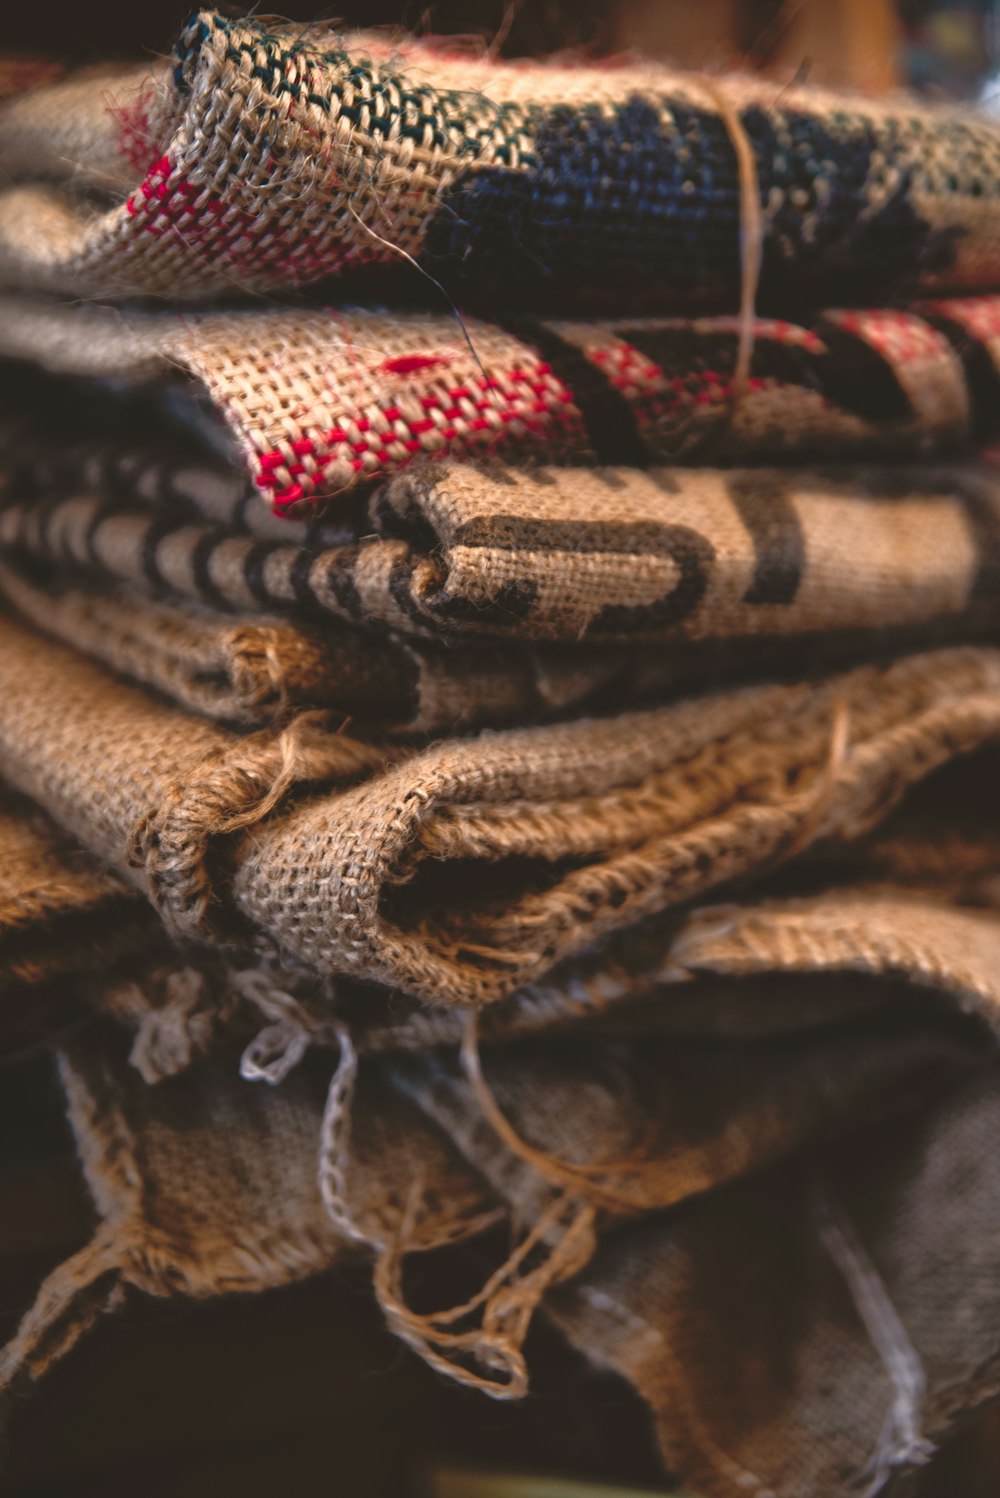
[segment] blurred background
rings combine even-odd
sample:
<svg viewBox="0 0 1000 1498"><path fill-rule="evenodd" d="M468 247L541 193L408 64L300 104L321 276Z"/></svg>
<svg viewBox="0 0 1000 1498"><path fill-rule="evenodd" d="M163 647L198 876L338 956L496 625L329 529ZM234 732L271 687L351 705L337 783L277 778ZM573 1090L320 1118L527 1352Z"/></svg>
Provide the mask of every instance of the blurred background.
<svg viewBox="0 0 1000 1498"><path fill-rule="evenodd" d="M712 69L739 66L765 72L782 81L805 76L817 83L876 92L904 85L929 94L980 101L1000 109L1000 0L429 0L346 0L329 10L303 0L287 0L280 13L292 20L401 28L406 32L466 37L466 45L510 56L528 56L568 49L596 56L639 48L686 66ZM185 0L99 0L90 6L58 0L53 5L4 7L4 51L57 53L76 62L96 62L169 49L190 4ZM252 8L246 5L215 8L236 11Z"/></svg>

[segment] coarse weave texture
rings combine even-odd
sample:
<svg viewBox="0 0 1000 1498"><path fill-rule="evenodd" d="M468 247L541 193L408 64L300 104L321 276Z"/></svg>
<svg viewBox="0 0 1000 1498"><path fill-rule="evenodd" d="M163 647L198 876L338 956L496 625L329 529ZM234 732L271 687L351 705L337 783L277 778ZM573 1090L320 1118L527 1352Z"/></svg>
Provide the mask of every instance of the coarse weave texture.
<svg viewBox="0 0 1000 1498"><path fill-rule="evenodd" d="M249 938L234 912L284 954L321 973L347 972L443 1002L478 1005L511 993L601 936L802 849L821 836L855 836L936 766L994 739L1000 731L1000 658L994 650L969 648L906 657L887 667L866 667L813 684L746 688L647 712L443 742L393 763L385 748L352 741L308 715L281 733L237 739L122 684L73 653L5 620L0 628L0 770L94 852L128 870L175 933L192 939ZM370 777L354 790L310 795L282 815L279 801L296 785L350 781Z"/></svg>
<svg viewBox="0 0 1000 1498"><path fill-rule="evenodd" d="M391 753L329 730L323 715L303 715L282 731L241 737L166 704L139 688L125 685L78 654L48 642L7 617L0 620L0 687L6 731L0 729L0 765L14 786L40 803L64 829L78 836L90 851L137 882L170 923L170 909L178 899L188 929L196 909L195 927L213 928L208 865L214 840L253 824L297 784L330 782L383 768Z"/></svg>
<svg viewBox="0 0 1000 1498"><path fill-rule="evenodd" d="M887 630L967 629L995 620L1000 564L1000 476L988 467L799 470L545 469L529 471L448 464L396 479L372 499L367 515L331 534L324 528L285 544L128 504L113 488L73 487L36 493L29 481L12 478L0 500L0 544L14 552L223 608L337 618L414 635L505 637L554 642L803 640L826 651L852 636L854 645L877 644Z"/></svg>
<svg viewBox="0 0 1000 1498"><path fill-rule="evenodd" d="M596 1033L558 1033L483 1048L480 1071L500 1114L526 1148L522 1154L499 1136L485 1112L477 1090L451 1053L413 1051L392 1059L395 1082L434 1120L523 1220L534 1221L560 1190L575 1191L614 1218L661 1210L712 1189L870 1111L888 1112L906 1102L921 1072L969 1064L975 1051L970 1039L952 1039L946 1018L935 1034L933 1015L898 1002L829 1027L809 1027L755 1044L745 1036L692 1039L637 1028L616 1033L613 1013Z"/></svg>
<svg viewBox="0 0 1000 1498"><path fill-rule="evenodd" d="M314 1167L317 1102L301 1080L281 1090L247 1088L233 1082L231 1066L204 1067L150 1089L120 1058L116 1047L96 1044L92 1034L64 1057L62 1071L70 1117L100 1222L93 1240L49 1276L12 1342L0 1354L0 1392L25 1392L105 1312L121 1306L128 1285L158 1297L179 1293L200 1296L278 1286L327 1267L336 1255L336 1237L321 1208Z"/></svg>
<svg viewBox="0 0 1000 1498"><path fill-rule="evenodd" d="M29 803L5 790L0 790L0 1054L15 1053L56 1032L79 1015L76 989L99 967L107 981L119 968L156 944L156 927L125 881L96 863Z"/></svg>
<svg viewBox="0 0 1000 1498"><path fill-rule="evenodd" d="M253 1087L240 1080L231 1054L150 1087L127 1062L123 1036L106 1027L94 1027L68 1045L59 1060L70 1120L99 1222L92 1242L49 1275L13 1340L0 1353L0 1395L28 1390L103 1313L120 1307L129 1288L156 1297L256 1292L301 1279L326 1268L350 1246L324 1206L316 1176L324 1091L322 1078L302 1068L279 1088ZM411 1251L453 1242L497 1215L497 1202L435 1126L376 1074L363 1077L354 1097L355 1125L350 1141L344 1138L341 1183L360 1237L374 1244L393 1237L407 1209L411 1179L422 1170L433 1187L407 1222L407 1244Z"/></svg>
<svg viewBox="0 0 1000 1498"><path fill-rule="evenodd" d="M579 976L566 991L576 1010L574 1028L514 1041L499 1031L480 1059L489 1099L521 1144L499 1135L481 1089L450 1046L372 1056L357 1062L341 1028L341 1058L320 1124L322 1081L308 1062L274 1092L238 1083L231 1057L150 1090L126 1065L122 1038L94 1028L71 1046L63 1066L72 1120L101 1220L95 1240L51 1277L0 1362L0 1385L15 1389L42 1375L102 1311L118 1305L128 1285L155 1295L261 1289L323 1268L347 1240L375 1251L374 1287L392 1328L441 1370L485 1387L503 1396L523 1392L526 1376L522 1347L532 1312L554 1282L583 1268L597 1242L591 1229L579 1236L578 1220L606 1230L612 1221L681 1203L874 1112L880 1119L926 1095L928 1087L977 1065L978 1045L946 1016L899 987L900 978L928 981L919 961L872 962L870 931L900 923L899 906L876 913L858 897L854 932L842 920L826 966L890 976L859 1003L831 988L815 957L831 926L818 897L813 950L772 941L771 976L812 969L784 994L787 1018L737 1033L709 1012L723 997L730 1014L756 1006L755 980L739 979L728 998L705 977L680 984L693 928L639 943L647 974L623 974L643 1001L638 1009L614 1000L623 972L595 956L589 973L594 1003L582 1003ZM484 1291L482 1325L466 1325L475 1311L416 1314L401 1296L400 1257L466 1236L508 1212L545 1252L526 1274L512 1258ZM968 1002L966 969L942 964L930 982ZM928 905L924 946L934 946L934 921L962 920L962 911ZM983 970L989 1018L997 1026L996 962ZM678 1027L668 1014L691 987L698 995ZM148 1081L164 1076L135 1050L130 1059ZM604 1339L597 1335L589 1355L605 1357ZM100 1006L125 1015L126 1005L106 1000ZM716 966L725 973L730 955L721 949ZM669 986L655 988L657 963ZM757 958L771 940L765 925Z"/></svg>
<svg viewBox="0 0 1000 1498"><path fill-rule="evenodd" d="M232 895L240 908L299 960L320 971L347 970L432 999L462 1004L486 1003L544 975L553 964L616 929L787 856L823 836L853 837L887 811L907 787L956 754L992 740L1000 727L1000 665L994 651L970 649L906 657L888 667L865 667L818 684L750 688L602 721L492 734L432 748L350 791L310 801L275 819L236 852Z"/></svg>
<svg viewBox="0 0 1000 1498"><path fill-rule="evenodd" d="M455 320L435 314L337 309L236 310L187 315L0 299L0 352L74 375L148 382L170 376L170 401L193 417L204 403L225 423L256 490L280 513L424 460L492 456L514 462L645 464L668 461L705 462L928 451L998 432L1000 297L978 297L892 310L829 311L808 325L758 320L747 387L735 407L732 380L739 331L733 319L556 322L521 319L501 327L470 318L465 335ZM49 396L65 427L74 397L54 386Z"/></svg>
<svg viewBox="0 0 1000 1498"><path fill-rule="evenodd" d="M739 903L672 910L622 930L479 1013L476 1031L484 1043L560 1028L572 1032L606 1023L674 1034L730 1036L776 1034L862 1012L895 984L936 989L995 1029L1000 1025L1000 837L982 816L1000 770L997 751L991 749L953 760L913 789L900 806L870 832L849 842L820 842L789 866L764 869L739 887ZM262 1015L281 1024L268 1041L275 1054L295 1054L295 1045L329 1042L332 1024L347 1025L358 1051L420 1050L461 1044L469 1019L461 1009L427 1006L403 994L339 978L330 982L299 981L285 969L269 975L258 970L251 977L229 974L251 1025Z"/></svg>
<svg viewBox="0 0 1000 1498"><path fill-rule="evenodd" d="M190 296L308 282L365 262L398 263L401 252L464 293L507 301L593 301L606 289L651 306L707 301L730 308L738 281L740 188L735 145L718 94L724 89L756 164L763 227L763 295L823 289L825 295L877 294L907 283L980 289L1000 282L1000 127L987 117L895 99L875 102L748 79L704 81L650 65L573 66L496 64L368 35L224 18L207 10L187 23L173 62L75 81L10 102L0 117L0 149L14 184L0 199L0 277L9 284L101 297L137 293Z"/></svg>
<svg viewBox="0 0 1000 1498"><path fill-rule="evenodd" d="M845 1140L714 1192L659 1220L651 1218L609 1238L581 1280L551 1296L546 1308L577 1346L598 1364L623 1373L651 1405L666 1465L707 1498L847 1498L860 1493L908 1491L901 1479L925 1461L970 1413L1000 1393L1000 1247L996 1132L1000 1124L1000 1079L995 1068L947 1091L918 1115L861 1129Z"/></svg>
<svg viewBox="0 0 1000 1498"><path fill-rule="evenodd" d="M375 1250L375 1290L392 1327L443 1371L460 1372L445 1356L450 1335L424 1337L388 1271L400 1254L452 1243L510 1212L521 1226L539 1228L548 1259L518 1278L513 1261L486 1294L485 1326L459 1347L497 1373L521 1368L523 1336L542 1292L560 1273L553 1181L497 1140L448 1056L390 1056L362 1061L354 1083L331 1130L321 1121L322 1085L314 1067L301 1068L277 1090L239 1083L229 1056L150 1089L126 1064L121 1037L94 1027L69 1047L61 1063L72 1123L100 1221L94 1241L50 1276L12 1343L0 1355L0 1389L13 1391L41 1377L101 1313L119 1306L128 1287L156 1296L257 1291L322 1270L350 1243ZM569 1047L563 1042L491 1048L485 1058L493 1098L528 1138L541 1132L568 1169L594 1166L593 1195L605 1194L604 1219L640 1213L696 1195L872 1108L882 1115L926 1086L927 1077L969 1068L969 1045L930 1017L914 1027L888 1014L831 1032L820 1025L774 1047L750 1050L727 1039L688 1048L666 1035L592 1035ZM583 1241L576 1268L581 1268L594 1248L593 1233ZM601 1122L599 1158L594 1159L595 1119Z"/></svg>
<svg viewBox="0 0 1000 1498"><path fill-rule="evenodd" d="M500 1291L492 1289L514 1270L511 1261L485 1286L482 1325L455 1338L450 1328L469 1322L476 1300L465 1310L417 1315L402 1300L400 1276L386 1274L384 1250L376 1270L375 1288L391 1326L439 1369L476 1386L484 1378L495 1397L512 1397L526 1388L523 1342L534 1305L531 1277L552 1272L554 1281L566 1277L561 1266L572 1255L574 1276L584 1269L599 1236L618 1219L678 1205L860 1116L911 1106L930 1082L976 1066L974 1044L927 1018L915 1024L912 1005L901 1014L887 1011L837 1029L808 1029L756 1047L724 1037L687 1046L677 1038L608 1027L601 1035L563 1035L492 1047L477 1059L474 1072L464 1049L461 1064L446 1054L414 1052L392 1058L392 1080L439 1125L508 1205L514 1221L542 1229L545 1254L535 1268ZM324 1154L324 1168L337 1163L337 1148Z"/></svg>
<svg viewBox="0 0 1000 1498"><path fill-rule="evenodd" d="M1000 1030L1000 883L996 878L1000 841L980 817L963 823L953 803L957 787L978 807L991 791L999 765L995 751L948 764L912 793L885 823L853 843L822 844L798 860L793 877L786 868L767 871L741 890L741 903L668 912L617 933L486 1009L477 1019L477 1034L488 1043L557 1029L578 1034L606 1026L682 1037L775 1035L860 1013L899 989L932 988ZM187 952L181 958L155 954L142 972L89 991L90 1000L137 1031L131 1059L149 1080L178 1072L227 1033L252 1041L244 1058L251 1076L278 1081L311 1045L330 1045L344 1026L359 1053L417 1051L462 1044L469 1018L462 1009L427 1006L400 992L342 978L320 982L280 966Z"/></svg>
<svg viewBox="0 0 1000 1498"><path fill-rule="evenodd" d="M158 602L130 588L106 592L71 585L64 576L42 580L5 563L0 564L0 594L35 626L116 670L159 689L187 708L224 721L253 726L281 720L295 708L326 707L381 730L414 735L563 717L585 705L607 707L653 699L679 687L700 684L714 667L742 665L695 652L674 660L655 648L595 646L582 653L570 646L437 642L362 632L330 619L321 628L254 614L233 619L206 608Z"/></svg>
<svg viewBox="0 0 1000 1498"><path fill-rule="evenodd" d="M616 933L478 1014L476 1031L485 1044L560 1028L567 1037L609 1024L617 1033L632 1029L683 1037L776 1035L862 1012L904 986L911 995L929 987L1000 1031L1000 839L980 815L1000 768L995 749L953 761L931 776L871 832L849 843L819 843L793 867L766 869L740 888L740 902L668 911ZM401 993L339 978L319 983L281 968L217 969L210 984L245 1037L270 1022L250 1050L257 1064L276 1064L280 1074L311 1044L330 1044L338 1025L347 1026L358 1052L417 1051L462 1044L469 1018L463 1009L428 1006ZM187 978L174 993L168 985L131 984L111 1010L148 1029L150 1042L168 1071L187 1064L201 1044L204 1005L191 1003ZM956 808L956 790L970 809L966 818Z"/></svg>
<svg viewBox="0 0 1000 1498"><path fill-rule="evenodd" d="M132 903L132 893L120 877L99 866L29 803L5 790L0 795L0 970L4 982L35 983L58 971L70 957L71 934L76 928L77 938L88 928L94 930Z"/></svg>

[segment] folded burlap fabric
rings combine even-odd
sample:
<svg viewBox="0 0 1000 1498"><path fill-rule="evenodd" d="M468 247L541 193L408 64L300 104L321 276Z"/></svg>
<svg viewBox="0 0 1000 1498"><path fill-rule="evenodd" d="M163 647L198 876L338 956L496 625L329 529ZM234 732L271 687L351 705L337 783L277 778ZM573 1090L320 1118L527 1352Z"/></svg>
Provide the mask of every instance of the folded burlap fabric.
<svg viewBox="0 0 1000 1498"><path fill-rule="evenodd" d="M72 585L63 574L40 577L0 562L0 594L29 622L120 672L157 688L190 710L247 727L282 720L295 708L322 707L344 713L351 721L394 733L423 734L562 717L584 708L630 705L703 683L710 675L772 665L772 651L693 649L674 658L654 647L594 646L583 652L557 644L437 642L361 631L331 619L321 627L253 613L234 618L204 607L162 603L127 587L106 592ZM832 645L823 654L836 661Z"/></svg>
<svg viewBox="0 0 1000 1498"><path fill-rule="evenodd" d="M366 262L397 263L401 253L465 292L509 301L581 299L613 286L615 296L684 305L694 298L732 304L738 280L741 146L757 161L753 194L763 218L762 288L768 294L823 288L827 295L881 291L908 282L978 288L998 282L1000 133L992 120L967 112L929 109L912 101L871 101L742 79L685 78L653 66L530 66L444 55L416 44L204 13L187 23L173 61L74 81L12 101L0 117L0 150L13 185L0 201L0 274L8 284L51 287L76 295L227 293L308 281Z"/></svg>
<svg viewBox="0 0 1000 1498"><path fill-rule="evenodd" d="M320 973L343 972L383 982L435 1001L474 1005L501 998L602 936L801 850L822 836L854 837L937 765L994 739L1000 729L1000 662L995 651L972 647L913 656L810 683L745 688L642 713L449 741L403 757L336 733L313 714L297 718L285 731L240 738L165 705L9 620L0 625L0 770L94 852L129 872L176 935L248 943L253 933L288 959ZM287 813L279 804L293 789L365 778L357 788L302 797Z"/></svg>
<svg viewBox="0 0 1000 1498"><path fill-rule="evenodd" d="M582 1280L551 1295L546 1308L566 1334L599 1365L622 1372L651 1405L666 1465L709 1498L731 1498L748 1493L779 1498L839 1498L860 1492L904 1491L904 1482L968 1416L1000 1392L1000 1353L996 1333L1000 1281L996 1131L1000 1121L1000 1094L996 1069L942 1095L936 1106L903 1121L861 1129L843 1142L696 1200L677 1212L630 1227L607 1242Z"/></svg>
<svg viewBox="0 0 1000 1498"><path fill-rule="evenodd" d="M30 795L100 859L125 873L166 910L178 896L189 917L197 907L211 929L209 864L215 863L216 836L223 840L260 819L296 786L327 783L380 769L393 758L390 749L347 738L320 714L301 714L286 730L241 736L193 715L183 713L138 688L124 685L77 653L51 644L6 617L0 623L5 649L0 688L8 732L0 756L12 785ZM159 869L150 885L146 864L150 856Z"/></svg>
<svg viewBox="0 0 1000 1498"><path fill-rule="evenodd" d="M490 735L468 742L438 746L341 795L314 800L270 821L265 834L239 848L232 880L236 905L300 960L320 970L343 967L434 1000L485 1003L540 977L557 961L606 934L790 854L823 836L851 837L884 814L909 784L957 753L997 734L996 659L992 652L971 650L905 658L888 668L863 668L817 685L752 688L604 721Z"/></svg>
<svg viewBox="0 0 1000 1498"><path fill-rule="evenodd" d="M491 1045L464 1074L453 1052L405 1053L355 1061L347 1040L324 1108L322 1075L306 1064L275 1090L238 1083L232 1055L150 1089L125 1062L122 1040L99 1028L76 1040L62 1060L70 1117L101 1220L94 1241L51 1276L0 1361L3 1390L22 1389L41 1376L101 1313L118 1305L129 1287L157 1296L255 1291L316 1272L354 1244L374 1254L374 1288L392 1329L441 1371L500 1396L519 1396L528 1381L522 1346L533 1309L548 1304L588 1356L611 1363L625 1354L599 1316L592 1327L576 1308L606 1305L591 1289L630 1296L633 1281L608 1276L627 1244L654 1294L672 1290L672 1253L645 1264L636 1245L685 1218L654 1216L650 1227L614 1231L591 1270L584 1269L600 1237L618 1221L716 1190L779 1155L869 1118L885 1136L886 1121L980 1064L975 1040L888 986L879 1007L839 1025L789 1022L780 1044L721 1035L689 1044L682 1035L624 1027ZM519 1243L478 1297L442 1312L415 1311L403 1291L403 1263L409 1255L480 1231L501 1213L518 1221ZM813 1419L810 1388L784 1395L783 1411L791 1435ZM674 1374L701 1392L704 1347L681 1345ZM620 1366L656 1405L660 1362ZM867 1374L875 1354L864 1332L852 1341L846 1375ZM583 1271L569 1297L551 1297L552 1286ZM699 1453L684 1452L681 1475L699 1473ZM667 1414L661 1435L668 1460L676 1455ZM702 1008L717 998L702 979ZM819 1009L804 989L801 1014Z"/></svg>
<svg viewBox="0 0 1000 1498"><path fill-rule="evenodd" d="M926 1091L927 1081L974 1064L967 1041L929 1014L914 1025L911 1004L842 1027L808 1026L776 1047L700 1041L692 1048L666 1033L581 1036L490 1047L475 1073L462 1077L453 1052L398 1054L357 1060L346 1036L324 1107L322 1074L307 1063L273 1090L239 1082L230 1052L150 1089L126 1063L123 1037L96 1026L75 1040L61 1061L69 1112L101 1223L92 1242L51 1276L0 1362L0 1386L10 1391L37 1379L101 1313L118 1305L129 1286L157 1296L261 1290L322 1269L352 1244L374 1252L374 1289L392 1327L437 1368L504 1398L524 1392L527 1377L522 1347L531 1315L550 1286L582 1268L594 1250L596 1227L696 1195L860 1114L890 1112ZM466 1237L510 1212L526 1237L470 1305L424 1315L408 1306L400 1276L405 1256ZM545 1136L547 1154L496 1135L491 1116L495 1108L523 1138Z"/></svg>
<svg viewBox="0 0 1000 1498"><path fill-rule="evenodd" d="M666 1464L693 1489L726 1498L739 1492L848 1495L867 1480L918 1461L997 1385L995 1245L962 1251L962 1239L988 1210L990 1182L973 1190L962 1165L972 1138L952 1136L952 1103L936 1103L943 1081L991 1064L981 1034L954 1032L937 1055L915 1053L932 1014L909 984L927 985L978 1009L997 1032L1000 922L923 896L875 889L794 902L789 909L739 910L703 917L662 944L664 986L648 988L641 1009L623 1009L614 965L570 984L578 1018L560 1034L464 1052L461 1067L445 1053L416 1052L395 1059L396 1077L503 1197L530 1220L563 1191L601 1221L670 1204L686 1206L639 1226L605 1232L595 1262L542 1302L587 1356L624 1374L653 1407ZM710 991L697 981L687 1023L704 1027L696 1053L663 1015L686 993L676 978L708 953L719 973L767 972L772 992L805 1027L795 1041L764 1028L757 1035L731 1024L742 997L752 1027L760 991ZM793 972L866 973L868 1001L881 1005L844 1023L839 994L812 978L789 985ZM857 1130L882 1109L884 1114L837 1154L813 1144L790 1167L760 1175L771 1146L782 1152L846 1124ZM405 1336L447 1359L449 1318L405 1316L389 1304ZM984 1149L996 1099L996 1071L968 1087ZM946 1317L984 1316L982 1339L959 1350L959 1335L933 1341ZM815 1178L832 1170L850 1187L846 1220L837 1202L816 1204ZM745 1238L740 1228L754 1215L789 1229L778 1254L770 1256L771 1226ZM892 1112L922 1104L922 1122L892 1125ZM952 1213L951 1229L937 1246L932 1221ZM853 1234L858 1204L868 1240L872 1258ZM580 1026L590 996L599 1025ZM856 1152L882 1141L859 1172ZM753 1389L758 1359L764 1359L765 1388ZM863 1420L844 1416L855 1399L864 1403ZM718 1191L733 1170L747 1185ZM827 1022L807 1036L831 996Z"/></svg>
<svg viewBox="0 0 1000 1498"><path fill-rule="evenodd" d="M1000 480L989 468L821 470L543 469L531 471L448 464L398 478L377 494L350 527L290 536L287 545L124 502L115 489L67 486L38 494L13 476L0 500L0 544L16 552L224 608L327 616L417 635L481 635L577 643L670 639L679 641L806 640L827 651L849 636L874 643L888 630L970 628L995 618L1000 530ZM166 482L163 464L142 472L142 484ZM184 490L189 496L199 488L199 472L184 467ZM215 495L214 472L205 470L204 486Z"/></svg>
<svg viewBox="0 0 1000 1498"><path fill-rule="evenodd" d="M480 1027L448 1026L385 995L381 1029L370 997L319 993L328 1012L304 1039L340 1046L340 1061L322 1106L325 1068L296 1052L277 1092L238 1084L231 1044L219 1030L222 1065L191 1064L203 1046L202 1021L237 1001L286 1022L307 1016L273 970L226 975L216 963L189 970L183 995L156 972L91 997L141 1032L129 1043L93 1027L75 1041L64 1066L72 1118L104 1223L93 1244L52 1277L1 1364L7 1386L40 1374L127 1284L157 1294L254 1289L314 1271L349 1241L375 1252L375 1291L392 1327L438 1369L505 1398L523 1392L528 1377L522 1344L533 1312L561 1279L583 1272L598 1238L616 1222L703 1195L767 1162L867 1118L908 1110L946 1079L983 1064L982 1032L963 1027L917 989L932 990L1000 1027L1000 925L985 886L967 882L992 844L989 828L968 836L956 861L964 909L925 852L924 834L942 792L938 782L857 849L863 881L797 899L747 903L648 926L564 967L489 1012ZM653 1236L618 1230L569 1301L556 1296L555 1312L588 1355L620 1367L658 1408L662 1378L707 1402L700 1423L710 1427L718 1411L699 1383L707 1368L701 1341L633 1363L632 1351L592 1309L633 1294L631 1281L604 1278L609 1256L649 1239L664 1256L649 1268L649 1285L673 1294L673 1216ZM403 1293L402 1262L414 1250L476 1232L500 1211L513 1213L525 1238L482 1292L464 1307L417 1312ZM815 1418L810 1387L783 1388L781 1412L793 1444ZM705 1450L698 1420L680 1460L666 1411L660 1426L666 1454L684 1476L700 1472ZM860 1333L847 1347L849 1378L868 1377L873 1346ZM905 887L878 877L889 861L909 872ZM982 1371L961 1366L963 1406ZM836 1422L822 1429L821 1449L841 1443ZM191 1024L186 1054L170 1012ZM200 1010L188 1002L193 979L202 983ZM188 1076L150 1089L143 1083L180 1072ZM711 1356L733 1357L715 1332ZM276 1199L261 1213L257 1185ZM272 1169L295 1188L269 1186ZM742 1442L750 1417L731 1426Z"/></svg>
<svg viewBox="0 0 1000 1498"><path fill-rule="evenodd" d="M738 886L740 901L673 910L624 929L477 1014L476 1031L484 1041L602 1025L683 1036L763 1036L853 1015L884 999L894 986L936 989L995 1029L1000 1011L1000 839L981 818L999 769L995 750L956 759L915 788L888 818L855 842L820 842L789 865L761 870ZM360 1051L417 1050L463 1043L469 1019L463 1010L429 1006L397 992L337 979L333 984L292 983L286 970L276 976L259 971L230 975L250 1028L264 1018L281 1022L268 1034L266 1050L281 1069L311 1043L330 1043L333 1024L346 1025Z"/></svg>
<svg viewBox="0 0 1000 1498"><path fill-rule="evenodd" d="M432 459L492 456L514 462L629 464L736 461L927 451L995 433L1000 352L1000 297L978 297L920 305L904 310L828 311L810 325L757 320L748 383L736 401L732 383L739 336L734 319L561 322L521 319L504 327L472 319L464 326L437 314L343 309L232 310L189 315L0 299L0 352L73 375L165 385L171 404L217 441L225 427L256 489L279 513L324 496L342 497L360 482ZM71 394L54 386L49 399L70 408Z"/></svg>
<svg viewBox="0 0 1000 1498"><path fill-rule="evenodd" d="M0 1054L7 1056L58 1032L80 1015L80 991L96 972L104 983L139 957L163 945L155 924L124 880L98 865L29 803L3 789L0 793Z"/></svg>
<svg viewBox="0 0 1000 1498"><path fill-rule="evenodd" d="M996 752L955 760L915 789L888 819L856 842L820 843L789 867L766 869L739 886L740 901L671 911L620 931L477 1014L476 1033L487 1043L551 1031L638 1031L686 1038L776 1035L858 1014L900 990L935 989L994 1029L1000 1024L1000 882L996 879L998 839L980 818L957 815L956 792L979 807L996 779ZM323 981L234 953L221 959L190 951L171 959L155 951L143 970L87 992L92 1003L137 1031L131 1058L149 1081L177 1073L227 1033L250 1042L243 1058L247 1076L279 1081L311 1046L334 1044L345 1027L359 1053L418 1051L462 1044L469 1032L467 1010L427 1005L401 992L343 978Z"/></svg>
<svg viewBox="0 0 1000 1498"><path fill-rule="evenodd" d="M91 1242L49 1276L15 1337L0 1354L0 1395L26 1391L101 1315L119 1306L129 1289L159 1297L261 1291L324 1270L350 1245L325 1212L315 1170L323 1097L322 1080L300 1070L279 1089L252 1087L240 1080L231 1055L150 1088L126 1062L122 1036L94 1027L70 1045L60 1059L69 1117L100 1223ZM389 1095L377 1079L357 1094L358 1124L347 1175L358 1224L373 1238L393 1233L404 1206L413 1169L425 1169L441 1194L435 1207L426 1200L407 1224L408 1242L425 1249L477 1230L497 1207L448 1143L403 1097Z"/></svg>

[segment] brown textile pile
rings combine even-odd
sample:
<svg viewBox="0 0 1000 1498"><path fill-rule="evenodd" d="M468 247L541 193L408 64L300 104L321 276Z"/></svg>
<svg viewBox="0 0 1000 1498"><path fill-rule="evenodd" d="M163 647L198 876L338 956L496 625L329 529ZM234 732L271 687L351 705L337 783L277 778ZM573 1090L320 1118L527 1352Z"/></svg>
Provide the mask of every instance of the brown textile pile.
<svg viewBox="0 0 1000 1498"><path fill-rule="evenodd" d="M632 68L517 68L204 14L184 30L175 68L63 79L0 108L0 529L0 1061L52 1051L96 1220L92 1237L47 1277L0 1357L0 1390L16 1442L19 1401L97 1320L136 1298L256 1293L357 1263L390 1329L438 1374L498 1399L530 1399L535 1317L645 1400L668 1479L705 1498L857 1498L904 1485L1000 1386L1000 1186L991 1146L1000 1107L1000 836L991 818L1000 766L1000 470L987 450L1000 428L1000 148L995 125L898 103L861 104ZM292 287L402 250L447 286L474 286L475 319L410 308L291 300ZM567 265L560 291L505 266L506 220L526 233L538 268ZM760 315L735 297L756 211ZM398 245L382 237L376 192L396 204ZM898 279L891 300L876 261L888 254ZM53 289L106 301L44 302ZM268 287L267 307L234 295Z"/></svg>
<svg viewBox="0 0 1000 1498"><path fill-rule="evenodd" d="M740 329L734 317L564 322L506 318L506 326L425 313L341 308L195 312L183 317L107 307L0 298L0 352L64 374L128 381L158 379L161 399L222 443L235 444L257 492L282 513L430 460L490 457L508 461L647 465L673 461L753 461L910 455L996 435L1000 350L1000 297L984 296L918 303L906 308L827 309L802 326L783 320L756 320L746 389L733 409L733 374Z"/></svg>

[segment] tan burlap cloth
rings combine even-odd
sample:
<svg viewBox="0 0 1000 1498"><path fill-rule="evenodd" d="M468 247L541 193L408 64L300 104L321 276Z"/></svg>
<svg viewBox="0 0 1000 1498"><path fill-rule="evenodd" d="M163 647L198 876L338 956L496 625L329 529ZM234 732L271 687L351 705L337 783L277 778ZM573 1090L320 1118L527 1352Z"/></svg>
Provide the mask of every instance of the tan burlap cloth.
<svg viewBox="0 0 1000 1498"><path fill-rule="evenodd" d="M429 999L469 1006L493 1001L542 976L555 962L636 921L799 852L820 837L853 838L934 767L993 738L1000 729L1000 664L991 649L970 647L911 656L811 683L744 688L645 712L448 741L412 754L352 739L317 714L301 715L282 730L240 738L163 703L11 621L0 628L0 771L94 853L130 875L177 936L248 943L255 938L309 970L373 978Z"/></svg>

